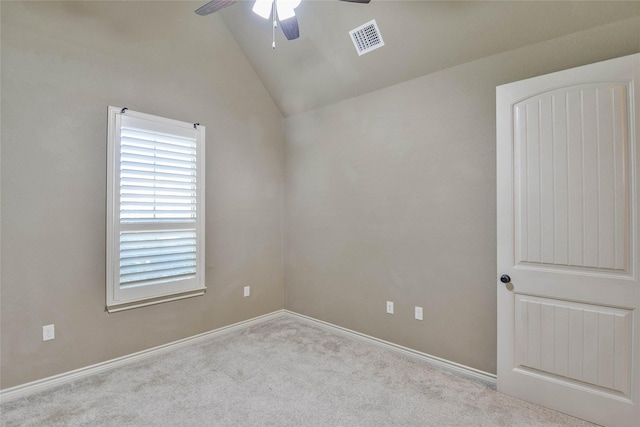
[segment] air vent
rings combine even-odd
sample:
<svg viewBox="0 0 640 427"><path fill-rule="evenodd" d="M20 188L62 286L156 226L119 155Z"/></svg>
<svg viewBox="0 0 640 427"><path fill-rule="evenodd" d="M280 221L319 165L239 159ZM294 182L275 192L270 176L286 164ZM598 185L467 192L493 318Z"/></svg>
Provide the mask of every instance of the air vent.
<svg viewBox="0 0 640 427"><path fill-rule="evenodd" d="M376 22L374 19L349 32L350 36L359 55L360 56L385 45Z"/></svg>

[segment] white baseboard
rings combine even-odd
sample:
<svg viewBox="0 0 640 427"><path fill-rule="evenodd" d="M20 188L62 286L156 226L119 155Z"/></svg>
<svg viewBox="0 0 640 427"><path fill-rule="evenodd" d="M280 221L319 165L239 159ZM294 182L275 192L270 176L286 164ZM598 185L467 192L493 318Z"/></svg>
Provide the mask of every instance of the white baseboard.
<svg viewBox="0 0 640 427"><path fill-rule="evenodd" d="M496 387L496 375L492 374L405 347L345 328L297 313L287 310L280 310L213 330L135 353L31 382L5 389L0 391L0 403L4 403L65 384L95 374L127 365L154 356L221 335L230 332L242 329L284 316L288 316L314 324L329 330L367 341L420 359L432 365L470 379L478 380L492 388Z"/></svg>
<svg viewBox="0 0 640 427"><path fill-rule="evenodd" d="M0 391L0 403L4 403L74 381L85 377L133 363L151 357L227 333L252 326L284 315L284 309L270 313L213 330L152 348L78 369L20 385L5 389Z"/></svg>
<svg viewBox="0 0 640 427"><path fill-rule="evenodd" d="M284 310L285 314L314 324L329 330L360 339L364 340L377 345L400 352L407 355L421 359L429 364L444 370L451 372L469 379L476 380L481 382L492 389L496 389L497 380L497 376L477 369L441 358L374 337L307 316L288 310Z"/></svg>

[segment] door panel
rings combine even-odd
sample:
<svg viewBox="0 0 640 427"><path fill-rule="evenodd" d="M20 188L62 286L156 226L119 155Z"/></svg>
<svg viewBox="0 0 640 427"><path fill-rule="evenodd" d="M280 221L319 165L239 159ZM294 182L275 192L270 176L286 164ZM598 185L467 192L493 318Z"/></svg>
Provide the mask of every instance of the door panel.
<svg viewBox="0 0 640 427"><path fill-rule="evenodd" d="M516 345L515 368L537 372L542 375L577 381L588 387L609 392L630 399L631 368L631 352L633 313L631 310L571 302L517 294L515 294L515 339Z"/></svg>
<svg viewBox="0 0 640 427"><path fill-rule="evenodd" d="M517 260L522 263L588 268L627 272L631 242L623 236L630 236L629 219L630 197L629 172L629 139L627 133L629 106L627 95L630 86L618 84L600 84L580 87L570 87L535 96L514 105L514 136L515 166L518 185L515 189Z"/></svg>
<svg viewBox="0 0 640 427"><path fill-rule="evenodd" d="M615 426L636 426L640 417L638 399L640 395L640 319L640 288L638 250L638 190L640 186L636 131L640 123L640 54L638 54L497 87L497 172L498 274L510 276L511 282L498 285L498 390L599 424Z"/></svg>

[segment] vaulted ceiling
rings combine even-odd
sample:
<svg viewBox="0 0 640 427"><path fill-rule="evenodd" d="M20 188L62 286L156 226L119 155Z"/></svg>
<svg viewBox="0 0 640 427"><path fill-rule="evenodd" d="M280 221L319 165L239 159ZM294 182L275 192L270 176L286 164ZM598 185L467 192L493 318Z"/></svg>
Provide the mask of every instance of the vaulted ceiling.
<svg viewBox="0 0 640 427"><path fill-rule="evenodd" d="M284 116L294 115L476 59L635 16L640 15L640 1L602 1L474 1L372 0L370 4L359 4L333 0L303 0L296 10L301 37L288 42L279 29L276 33L277 48L272 50L272 24L251 12L253 1L246 0L218 12L260 77ZM347 32L375 18L386 46L359 57Z"/></svg>

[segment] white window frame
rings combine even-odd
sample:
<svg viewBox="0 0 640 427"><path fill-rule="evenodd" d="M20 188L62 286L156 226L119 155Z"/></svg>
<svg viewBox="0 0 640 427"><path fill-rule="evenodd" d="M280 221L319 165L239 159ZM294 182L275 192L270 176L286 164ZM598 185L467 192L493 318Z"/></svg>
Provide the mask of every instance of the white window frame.
<svg viewBox="0 0 640 427"><path fill-rule="evenodd" d="M107 161L107 233L106 306L108 313L185 298L203 295L206 289L204 277L205 273L204 257L205 215L205 127L198 124L189 123L134 111L124 108L109 106L108 110ZM174 220L166 222L138 221L134 224L121 220L120 168L121 136L123 122L151 132L195 139L196 145L196 187L195 218L187 220ZM174 279L161 283L146 284L141 286L120 286L120 236L124 233L130 234L158 231L182 231L187 228L191 230L195 229L195 275L185 279Z"/></svg>

